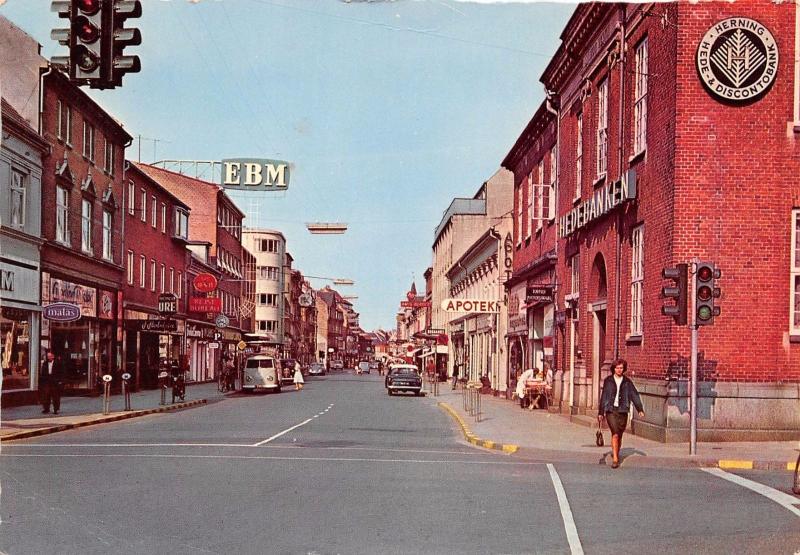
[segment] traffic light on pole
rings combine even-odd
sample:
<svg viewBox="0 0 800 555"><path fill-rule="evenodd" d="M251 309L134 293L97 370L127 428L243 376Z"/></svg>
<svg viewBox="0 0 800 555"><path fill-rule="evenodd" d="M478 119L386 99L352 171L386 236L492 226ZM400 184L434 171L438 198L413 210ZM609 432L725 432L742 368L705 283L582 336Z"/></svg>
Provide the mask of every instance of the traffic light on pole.
<svg viewBox="0 0 800 555"><path fill-rule="evenodd" d="M696 326L714 324L714 317L720 316L720 308L716 306L714 300L720 297L721 294L720 290L716 285L716 280L721 277L721 271L715 267L714 263L708 262L698 262L696 266L695 283L696 319Z"/></svg>
<svg viewBox="0 0 800 555"><path fill-rule="evenodd" d="M71 10L70 16L71 22L71 28L69 44L70 48L70 60L69 69L70 79L74 80L81 84L88 84L93 87L101 87L104 79L103 54L104 33L105 33L104 19L106 15L105 0L72 0L70 4Z"/></svg>
<svg viewBox="0 0 800 555"><path fill-rule="evenodd" d="M123 76L127 73L136 73L141 69L139 56L123 54L124 47L140 45L142 41L140 30L136 28L124 28L126 19L139 18L142 14L142 6L140 0L112 0L112 31L110 35L110 72L108 78L108 87L121 86Z"/></svg>
<svg viewBox="0 0 800 555"><path fill-rule="evenodd" d="M675 283L670 286L663 287L661 294L664 299L675 299L675 304L665 304L661 309L662 314L673 317L677 325L687 325L688 277L688 264L679 264L672 268L664 268L662 271L662 278L671 280Z"/></svg>
<svg viewBox="0 0 800 555"><path fill-rule="evenodd" d="M71 27L66 28L51 29L51 38L67 48L70 48L71 36ZM71 20L71 8L69 0L56 0L51 3L51 11L57 12L59 17ZM55 56L50 59L52 64L65 72L69 72L70 62L70 56Z"/></svg>

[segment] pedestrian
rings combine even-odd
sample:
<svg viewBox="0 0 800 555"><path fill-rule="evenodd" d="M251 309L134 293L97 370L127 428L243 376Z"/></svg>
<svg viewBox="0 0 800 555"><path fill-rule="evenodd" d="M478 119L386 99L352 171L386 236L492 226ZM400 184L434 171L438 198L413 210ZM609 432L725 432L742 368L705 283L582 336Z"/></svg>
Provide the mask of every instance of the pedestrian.
<svg viewBox="0 0 800 555"><path fill-rule="evenodd" d="M453 368L453 372L452 377L453 380L451 389L454 390L456 389L459 373L459 368L460 364L455 364Z"/></svg>
<svg viewBox="0 0 800 555"><path fill-rule="evenodd" d="M58 414L60 409L60 402L62 382L64 376L62 364L60 360L56 360L53 351L48 349L46 353L46 359L42 362L40 370L39 381L40 400L43 408L42 413L46 414L50 412L50 406L52 401L53 414Z"/></svg>
<svg viewBox="0 0 800 555"><path fill-rule="evenodd" d="M536 373L536 369L530 368L523 372L518 378L515 392L520 401L520 407L524 409L530 405L530 399L528 394L526 381L534 379Z"/></svg>
<svg viewBox="0 0 800 555"><path fill-rule="evenodd" d="M304 384L304 380L301 369L299 363L295 361L295 367L293 380L297 391L303 389Z"/></svg>
<svg viewBox="0 0 800 555"><path fill-rule="evenodd" d="M612 468L618 468L620 463L619 454L622 444L622 437L627 425L631 402L635 406L640 417L644 418L645 414L639 394L633 383L625 374L627 370L627 362L621 357L612 363L612 374L605 379L603 384L598 417L599 423L605 417L612 435Z"/></svg>

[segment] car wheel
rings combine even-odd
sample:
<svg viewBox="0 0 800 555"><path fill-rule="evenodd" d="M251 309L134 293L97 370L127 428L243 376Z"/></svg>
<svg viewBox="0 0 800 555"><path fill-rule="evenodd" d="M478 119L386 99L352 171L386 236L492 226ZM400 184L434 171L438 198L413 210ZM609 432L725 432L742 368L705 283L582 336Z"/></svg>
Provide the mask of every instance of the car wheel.
<svg viewBox="0 0 800 555"><path fill-rule="evenodd" d="M390 389L387 389L387 392L389 396L393 396L394 392Z"/></svg>
<svg viewBox="0 0 800 555"><path fill-rule="evenodd" d="M421 394L421 392L420 391L416 391L414 392L415 396L420 396Z"/></svg>

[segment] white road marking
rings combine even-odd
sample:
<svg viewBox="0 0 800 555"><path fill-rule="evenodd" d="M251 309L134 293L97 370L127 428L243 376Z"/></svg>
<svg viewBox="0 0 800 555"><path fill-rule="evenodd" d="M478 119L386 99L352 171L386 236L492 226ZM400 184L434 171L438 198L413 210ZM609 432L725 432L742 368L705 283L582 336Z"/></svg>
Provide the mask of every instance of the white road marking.
<svg viewBox="0 0 800 555"><path fill-rule="evenodd" d="M584 552L578 534L566 494L559 476L553 465L548 463L547 467L550 474L557 497L571 553L574 555L582 555Z"/></svg>
<svg viewBox="0 0 800 555"><path fill-rule="evenodd" d="M2 445L4 449L16 447L34 447L38 448L57 447L177 447L182 447L186 446L191 447L252 447L252 444L209 443L122 443L118 444L104 443L81 443L69 444L29 443L10 443Z"/></svg>
<svg viewBox="0 0 800 555"><path fill-rule="evenodd" d="M800 518L800 508L794 505L800 504L800 499L755 481L730 473L718 468L702 468L703 471L751 490L779 504Z"/></svg>
<svg viewBox="0 0 800 555"><path fill-rule="evenodd" d="M306 420L279 433L274 435L267 439L252 445L252 447L257 447L265 444L270 442L275 439L282 436L287 433L308 423L314 419L310 418Z"/></svg>
<svg viewBox="0 0 800 555"><path fill-rule="evenodd" d="M224 444L182 443L120 443L116 444L106 443L86 443L64 444L34 443L14 443L12 444L3 444L3 449L16 448L45 448L52 447L61 448L84 447L118 448L141 447L225 447L252 448L253 444ZM300 449L319 450L369 451L409 453L452 454L472 456L497 456L495 452L473 450L413 449L400 449L376 447L348 447L326 446L321 447L297 445L278 444L267 446L272 449L290 449L295 450Z"/></svg>
<svg viewBox="0 0 800 555"><path fill-rule="evenodd" d="M350 458L344 457L299 457L256 455L194 455L188 454L184 455L176 454L120 454L116 453L78 454L71 453L67 454L17 454L1 453L0 458L54 458L58 457L73 458L155 458L178 459L210 459L261 460L300 461L323 462L356 462L379 463L417 463L507 466L528 467L539 466L543 463L529 462L477 461L451 460L411 459Z"/></svg>

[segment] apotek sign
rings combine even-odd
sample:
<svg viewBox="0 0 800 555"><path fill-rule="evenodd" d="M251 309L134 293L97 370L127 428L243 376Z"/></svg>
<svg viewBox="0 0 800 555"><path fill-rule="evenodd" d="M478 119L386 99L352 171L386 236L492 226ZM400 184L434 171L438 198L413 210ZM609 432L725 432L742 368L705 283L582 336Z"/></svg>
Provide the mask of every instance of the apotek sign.
<svg viewBox="0 0 800 555"><path fill-rule="evenodd" d="M481 313L498 313L500 310L500 301L461 299L444 299L441 304L441 308L446 312Z"/></svg>

